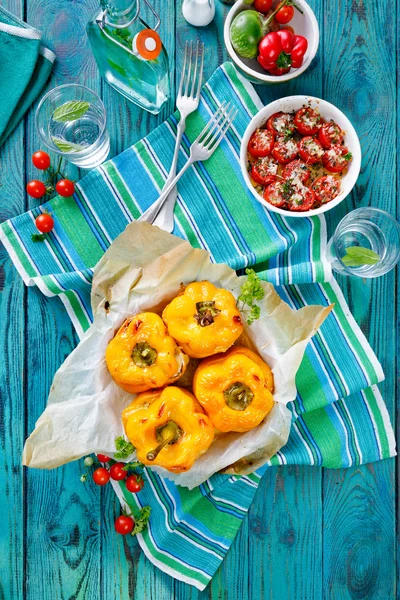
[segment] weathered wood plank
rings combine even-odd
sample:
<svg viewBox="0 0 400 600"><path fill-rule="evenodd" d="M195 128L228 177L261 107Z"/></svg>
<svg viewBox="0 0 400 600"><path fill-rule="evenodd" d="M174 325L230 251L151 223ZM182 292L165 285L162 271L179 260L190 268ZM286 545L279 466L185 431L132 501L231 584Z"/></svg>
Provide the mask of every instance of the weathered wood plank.
<svg viewBox="0 0 400 600"><path fill-rule="evenodd" d="M60 599L69 598L91 600L99 597L100 581L100 490L89 483L83 485L79 480L80 467L76 462L53 471L26 470L27 559L26 563L26 599ZM45 406L48 393L54 373L78 342L70 321L60 301L45 298L37 289L28 289L28 316L27 331L29 341L26 360L26 392L27 432L32 431L36 420ZM85 31L86 23L97 7L97 0L84 3L62 0L55 4L48 0L33 0L28 3L26 15L27 21L42 30L48 43L56 51L57 59L47 90L62 83L83 83L100 93L100 83L95 64L89 49ZM34 107L28 114L26 134L27 179L37 175L31 164L30 156L37 148L37 135L34 128ZM29 199L29 207L36 205L38 201Z"/></svg>
<svg viewBox="0 0 400 600"><path fill-rule="evenodd" d="M394 28L390 2L372 3L355 0L351 2L326 3L324 16L326 53L324 90L325 96L348 114L360 138L363 154L362 170L356 187L351 195L328 219L331 231L346 212L361 205L377 206L394 214L396 204L395 183L395 103ZM377 600L396 597L395 586L395 483L394 460L378 464L341 471L324 471L323 485L324 501L324 585L326 598L330 600L343 600L356 597ZM394 272L374 281L340 278L340 283L354 315L362 327L383 365L387 379L380 389L393 417L396 375L393 357L395 353L395 331Z"/></svg>

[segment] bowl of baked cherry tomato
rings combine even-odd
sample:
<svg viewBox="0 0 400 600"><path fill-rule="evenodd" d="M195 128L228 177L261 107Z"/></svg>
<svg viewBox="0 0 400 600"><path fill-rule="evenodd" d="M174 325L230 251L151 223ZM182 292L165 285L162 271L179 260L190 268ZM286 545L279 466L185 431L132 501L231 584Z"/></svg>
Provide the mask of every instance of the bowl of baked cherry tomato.
<svg viewBox="0 0 400 600"><path fill-rule="evenodd" d="M230 58L245 77L255 83L262 84L281 83L292 79L300 75L308 68L316 54L319 42L319 29L315 15L305 0L238 0L232 7L226 18L224 26L224 41Z"/></svg>
<svg viewBox="0 0 400 600"><path fill-rule="evenodd" d="M345 199L355 185L360 171L361 161L361 150L358 137L351 123L344 113L329 102L314 97L302 96L290 96L268 104L251 120L244 134L241 146L241 167L243 176L249 189L257 200L267 209L285 216L300 217L317 215L332 209Z"/></svg>

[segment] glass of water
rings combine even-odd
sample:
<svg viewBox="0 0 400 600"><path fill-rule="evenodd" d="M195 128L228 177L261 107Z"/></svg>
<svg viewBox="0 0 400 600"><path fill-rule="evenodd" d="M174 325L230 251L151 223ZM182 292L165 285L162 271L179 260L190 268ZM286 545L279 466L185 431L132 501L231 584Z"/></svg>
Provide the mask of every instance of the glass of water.
<svg viewBox="0 0 400 600"><path fill-rule="evenodd" d="M89 169L96 167L106 160L110 149L109 135L106 128L106 114L104 106L99 97L87 87L76 84L66 84L55 88L46 94L40 102L36 112L36 126L40 137L48 148L54 152L64 157L69 161L79 167Z"/></svg>
<svg viewBox="0 0 400 600"><path fill-rule="evenodd" d="M328 260L330 260L333 270L343 275L370 278L381 276L388 272L396 265L400 258L400 224L389 214L379 209L366 207L353 210L341 220L328 244L327 251Z"/></svg>

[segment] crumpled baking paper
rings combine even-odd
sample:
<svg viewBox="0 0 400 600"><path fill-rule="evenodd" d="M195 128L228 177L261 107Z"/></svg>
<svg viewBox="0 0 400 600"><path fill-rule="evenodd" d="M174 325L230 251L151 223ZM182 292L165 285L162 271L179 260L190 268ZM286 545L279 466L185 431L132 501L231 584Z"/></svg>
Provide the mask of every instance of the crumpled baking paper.
<svg viewBox="0 0 400 600"><path fill-rule="evenodd" d="M124 434L121 418L122 410L133 400L133 395L122 390L111 378L105 362L105 352L107 345L125 319L142 311L161 312L165 305L179 292L181 284L208 279L217 286L229 289L236 298L246 277L237 277L235 271L223 264L211 264L208 252L192 248L189 243L146 223L134 222L115 240L95 268L91 298L94 321L78 345L56 373L50 391L47 407L36 423L35 429L25 443L22 463L31 467L47 469L56 467L95 452L113 456L115 452L115 438ZM216 472L239 473L250 473L267 461L288 441L292 414L285 405L296 397L295 377L302 360L307 343L330 312L331 307L309 306L295 311L282 301L270 283L262 282L266 295L260 303L262 316L250 327L246 325L243 337L240 342L256 350L272 369L274 376L274 408L260 425L247 433L218 434L209 449L187 473L173 474L159 467L151 468L182 486L194 488Z"/></svg>

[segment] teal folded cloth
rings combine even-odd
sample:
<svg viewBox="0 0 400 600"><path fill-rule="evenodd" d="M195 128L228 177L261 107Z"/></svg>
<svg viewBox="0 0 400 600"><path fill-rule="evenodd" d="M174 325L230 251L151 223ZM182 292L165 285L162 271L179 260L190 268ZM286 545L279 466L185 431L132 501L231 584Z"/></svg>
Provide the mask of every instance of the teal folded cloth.
<svg viewBox="0 0 400 600"><path fill-rule="evenodd" d="M0 146L17 125L29 107L37 97L49 77L55 58L55 54L41 43L42 33L25 23L0 6L0 95L1 99L0 108Z"/></svg>

